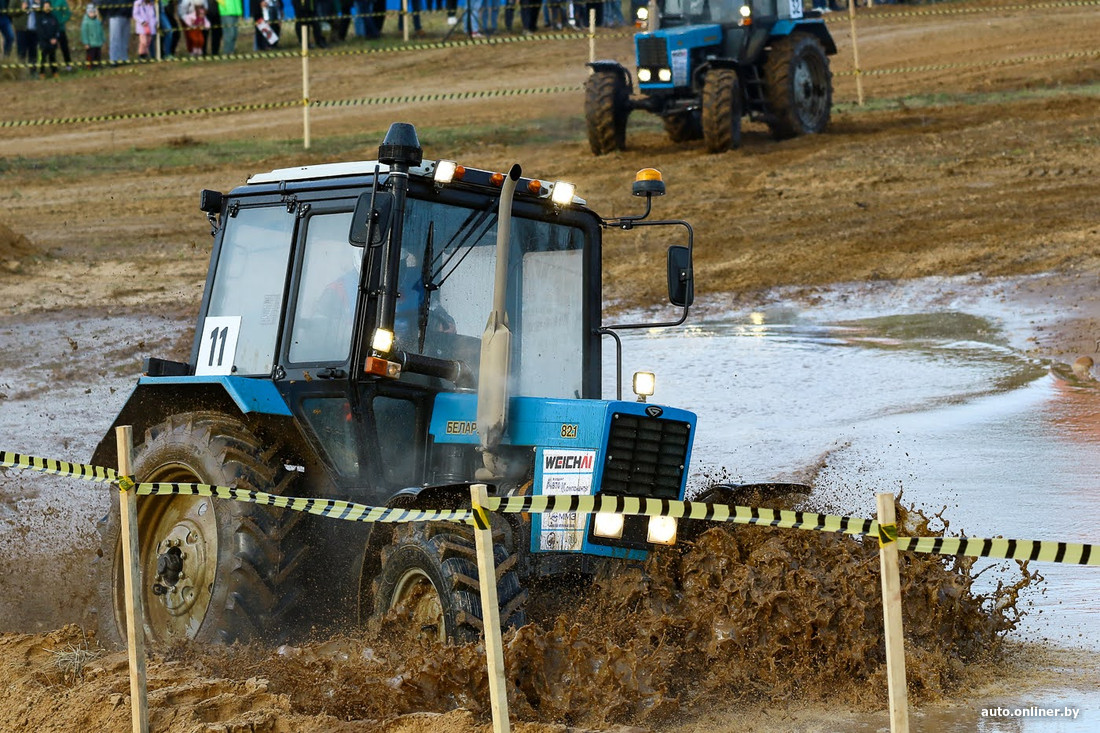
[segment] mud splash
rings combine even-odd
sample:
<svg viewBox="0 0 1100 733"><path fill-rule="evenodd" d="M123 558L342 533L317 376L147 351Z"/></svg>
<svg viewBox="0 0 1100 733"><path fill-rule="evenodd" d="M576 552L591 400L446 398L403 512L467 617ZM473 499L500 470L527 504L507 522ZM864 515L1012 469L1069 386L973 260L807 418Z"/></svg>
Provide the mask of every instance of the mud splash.
<svg viewBox="0 0 1100 733"><path fill-rule="evenodd" d="M23 260L30 257L36 253L37 249L26 236L15 231L4 223L0 221L0 275L5 272L16 273L21 270Z"/></svg>
<svg viewBox="0 0 1100 733"><path fill-rule="evenodd" d="M522 720L590 727L624 724L660 726L710 706L797 699L864 707L885 705L886 692L877 542L835 535L748 527L717 527L701 535L691 547L656 554L642 567L615 567L599 577L573 610L506 635L505 653L512 714ZM384 623L380 633L341 638L310 646L281 648L275 655L260 649L176 649L168 658L197 665L203 674L233 678L264 677L273 691L288 695L295 713L350 719L382 719L419 711L444 712L462 707L481 717L489 714L484 652L478 645L444 647L409 638L403 630ZM1019 621L1019 592L1041 578L1023 565L988 594L975 591L972 560L909 554L901 556L908 682L913 703L932 700L957 689L969 666L997 662L1005 635ZM909 534L935 534L930 525L944 522L899 508L899 523Z"/></svg>

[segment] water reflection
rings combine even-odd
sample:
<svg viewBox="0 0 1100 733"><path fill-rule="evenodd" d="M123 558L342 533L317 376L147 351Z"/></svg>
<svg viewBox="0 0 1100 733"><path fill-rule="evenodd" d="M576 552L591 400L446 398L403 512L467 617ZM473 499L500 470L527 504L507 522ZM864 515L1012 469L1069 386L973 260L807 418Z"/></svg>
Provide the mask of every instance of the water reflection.
<svg viewBox="0 0 1100 733"><path fill-rule="evenodd" d="M810 466L823 466L814 483L828 506L871 517L875 491L903 491L906 501L935 512L945 507L952 534L1096 542L1095 516L1100 503L1100 394L1095 382L1069 379L1012 347L1001 320L956 310L894 314L888 302L867 305L853 318L850 307L805 309L789 305L703 318L684 331L655 331L624 336L624 370L657 369L657 392L652 400L693 410L699 415L694 472L711 474L724 468L735 481L789 479ZM1023 636L1100 649L1100 572L1095 568L1043 565L1045 592L1032 598L1033 608L1020 630Z"/></svg>

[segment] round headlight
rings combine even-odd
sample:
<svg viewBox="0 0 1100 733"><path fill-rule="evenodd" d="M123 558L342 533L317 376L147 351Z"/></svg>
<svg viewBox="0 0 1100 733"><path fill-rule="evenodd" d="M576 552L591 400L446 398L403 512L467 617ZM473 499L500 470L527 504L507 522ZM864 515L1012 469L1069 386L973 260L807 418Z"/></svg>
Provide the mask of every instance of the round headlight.
<svg viewBox="0 0 1100 733"><path fill-rule="evenodd" d="M650 81L652 77L652 72L648 69L638 69L638 78L639 82L645 83Z"/></svg>
<svg viewBox="0 0 1100 733"><path fill-rule="evenodd" d="M662 82L670 82L672 79L672 75L671 70L666 68L658 69L658 79Z"/></svg>

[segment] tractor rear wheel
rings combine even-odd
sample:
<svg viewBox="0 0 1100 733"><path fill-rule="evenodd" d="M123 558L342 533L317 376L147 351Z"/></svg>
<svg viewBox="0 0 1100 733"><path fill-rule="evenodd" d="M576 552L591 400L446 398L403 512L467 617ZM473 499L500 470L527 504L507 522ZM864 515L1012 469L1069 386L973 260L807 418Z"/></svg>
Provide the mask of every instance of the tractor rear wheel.
<svg viewBox="0 0 1100 733"><path fill-rule="evenodd" d="M375 616L382 617L394 611L403 624L420 636L443 642L463 643L477 640L483 632L484 625L474 541L464 533L462 527L408 522L397 528L391 543L382 549L381 568L373 583L373 605ZM501 623L504 628L520 627L527 622L523 606L528 595L521 587L514 568L515 556L508 553L504 545L494 544L494 551L497 573L497 589Z"/></svg>
<svg viewBox="0 0 1100 733"><path fill-rule="evenodd" d="M672 142L677 143L687 142L701 138L703 134L699 113L695 111L687 111L667 115L662 118L665 130Z"/></svg>
<svg viewBox="0 0 1100 733"><path fill-rule="evenodd" d="M741 131L742 103L740 86L735 69L713 68L707 71L704 78L702 102L702 130L705 148L709 153L719 153L739 148L741 143Z"/></svg>
<svg viewBox="0 0 1100 733"><path fill-rule="evenodd" d="M784 139L804 134L811 134L823 132L830 120L832 91L829 62L821 42L813 36L803 33L796 33L776 41L769 52L763 67L768 111L767 123L775 139Z"/></svg>
<svg viewBox="0 0 1100 733"><path fill-rule="evenodd" d="M140 496L137 505L141 585L138 589L145 607L145 636L150 645L163 646L178 640L226 643L249 640L284 641L301 593L298 573L305 551L303 514L260 505L198 496ZM146 431L144 442L135 449L132 469L137 482L203 483L275 493L286 493L296 474L285 470L273 446L265 446L242 422L219 413L195 412L177 415ZM123 647L126 637L123 567L126 560L121 544L118 491L112 491L111 510L101 525L102 538L98 562L98 624L101 641Z"/></svg>
<svg viewBox="0 0 1100 733"><path fill-rule="evenodd" d="M622 74L614 71L596 71L590 75L585 84L585 101L584 105L588 139L593 153L599 155L625 149L626 127L629 114L629 99L630 91Z"/></svg>

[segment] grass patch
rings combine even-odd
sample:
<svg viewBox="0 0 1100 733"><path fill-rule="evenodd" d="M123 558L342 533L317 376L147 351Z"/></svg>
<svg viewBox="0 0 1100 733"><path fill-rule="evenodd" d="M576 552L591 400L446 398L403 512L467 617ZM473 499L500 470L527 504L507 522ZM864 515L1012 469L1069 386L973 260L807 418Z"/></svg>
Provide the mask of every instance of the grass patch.
<svg viewBox="0 0 1100 733"><path fill-rule="evenodd" d="M164 145L94 153L47 156L16 156L0 159L0 175L30 174L42 178L119 173L131 174L136 170L182 168L197 166L224 166L227 160L255 167L292 158L299 164L374 157L376 142L366 145L365 141L381 142L385 134L385 129L348 135L312 138L309 151L303 150L301 139L277 140L249 139L198 140L187 135L168 139ZM488 142L505 145L520 145L533 142L547 144L576 141L584 135L583 119L554 118L534 121L528 126L519 127L503 124L450 127L443 126L417 127L421 144L428 150L448 150L483 146Z"/></svg>

